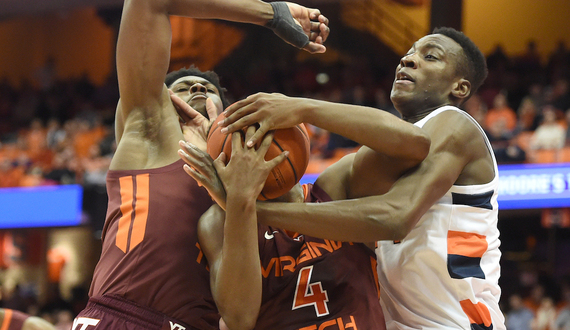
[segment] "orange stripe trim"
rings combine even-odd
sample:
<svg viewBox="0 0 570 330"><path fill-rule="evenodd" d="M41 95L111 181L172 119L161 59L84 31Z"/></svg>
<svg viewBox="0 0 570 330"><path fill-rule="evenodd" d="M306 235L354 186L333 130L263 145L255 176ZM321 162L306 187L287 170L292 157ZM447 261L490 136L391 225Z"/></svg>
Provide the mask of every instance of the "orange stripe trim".
<svg viewBox="0 0 570 330"><path fill-rule="evenodd" d="M137 245L143 241L145 233L148 216L149 202L149 174L136 175L136 182L137 186L136 191L135 212L135 216L132 228L129 250L134 249Z"/></svg>
<svg viewBox="0 0 570 330"><path fill-rule="evenodd" d="M463 310L466 314L472 324L482 324L486 327L490 327L492 323L491 317L488 308L484 304L480 302L474 305L469 299L467 299L459 302Z"/></svg>
<svg viewBox="0 0 570 330"><path fill-rule="evenodd" d="M376 286L377 294L378 298L380 298L380 293L378 276L377 267L377 262L376 258L372 257L370 257L373 274L374 278L374 282Z"/></svg>
<svg viewBox="0 0 570 330"><path fill-rule="evenodd" d="M122 215L118 223L118 229L116 237L116 246L120 249L125 253L127 253L128 243L128 238L130 226L132 220L133 206L133 200L134 196L133 189L133 178L130 176L127 176L119 178L121 201L120 210Z"/></svg>
<svg viewBox="0 0 570 330"><path fill-rule="evenodd" d="M460 255L463 256L477 258L481 258L488 248L488 244L485 236L473 233L462 232L456 231L449 231L447 240L448 244L448 254Z"/></svg>
<svg viewBox="0 0 570 330"><path fill-rule="evenodd" d="M1 326L0 330L8 330L11 322L12 317L12 313L13 314L11 309L5 309L4 312L4 318L2 324L2 328Z"/></svg>
<svg viewBox="0 0 570 330"><path fill-rule="evenodd" d="M305 184L303 184L302 186L304 198L305 201L308 198L309 192L308 186Z"/></svg>

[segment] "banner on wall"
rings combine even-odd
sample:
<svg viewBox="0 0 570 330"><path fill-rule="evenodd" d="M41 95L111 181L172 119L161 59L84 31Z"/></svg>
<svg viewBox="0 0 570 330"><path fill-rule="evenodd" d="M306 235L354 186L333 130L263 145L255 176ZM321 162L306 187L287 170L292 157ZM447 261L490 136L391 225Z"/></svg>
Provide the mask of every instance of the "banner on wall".
<svg viewBox="0 0 570 330"><path fill-rule="evenodd" d="M83 190L80 185L63 185L59 186L48 186L17 188L4 188L0 189L0 229L75 226L80 225L82 221L82 206Z"/></svg>
<svg viewBox="0 0 570 330"><path fill-rule="evenodd" d="M500 210L519 209L556 208L570 208L570 163L558 163L556 164L531 164L499 165L499 180L500 184L498 201ZM303 183L313 183L319 174L306 174L301 181Z"/></svg>

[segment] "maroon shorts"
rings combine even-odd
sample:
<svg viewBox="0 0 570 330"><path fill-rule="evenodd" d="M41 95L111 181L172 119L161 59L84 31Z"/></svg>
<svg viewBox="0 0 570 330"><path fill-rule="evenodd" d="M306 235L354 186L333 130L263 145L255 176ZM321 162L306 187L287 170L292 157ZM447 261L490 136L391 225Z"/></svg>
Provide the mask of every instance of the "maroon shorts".
<svg viewBox="0 0 570 330"><path fill-rule="evenodd" d="M196 329L181 322L147 307L141 306L118 296L104 296L102 297L91 297L85 309L79 313L75 319L71 330L115 330L119 329L124 330L196 330Z"/></svg>

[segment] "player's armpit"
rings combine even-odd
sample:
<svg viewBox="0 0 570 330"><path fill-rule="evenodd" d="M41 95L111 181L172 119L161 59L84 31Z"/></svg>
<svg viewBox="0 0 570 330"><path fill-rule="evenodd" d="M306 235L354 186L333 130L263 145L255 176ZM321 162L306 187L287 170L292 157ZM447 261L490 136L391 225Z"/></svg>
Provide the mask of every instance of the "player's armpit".
<svg viewBox="0 0 570 330"><path fill-rule="evenodd" d="M343 200L347 198L347 183L349 174L355 154L353 153L343 157L338 161L327 168L319 175L315 183L317 185L326 192L328 196L330 196L332 200Z"/></svg>

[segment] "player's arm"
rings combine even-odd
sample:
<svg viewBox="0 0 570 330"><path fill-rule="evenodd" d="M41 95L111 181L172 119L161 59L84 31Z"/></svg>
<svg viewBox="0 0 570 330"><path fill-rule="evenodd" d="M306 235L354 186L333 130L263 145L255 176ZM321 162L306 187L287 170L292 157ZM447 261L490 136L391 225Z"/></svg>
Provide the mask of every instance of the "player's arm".
<svg viewBox="0 0 570 330"><path fill-rule="evenodd" d="M228 133L259 122L260 127L252 139L252 145L266 133L270 130L295 126L300 123L308 123L326 130L346 137L392 158L409 161L408 168L416 165L425 158L429 150L430 140L426 133L419 128L398 118L391 114L374 108L309 99L288 97L280 94L274 94L258 93L235 103L226 109L226 117L220 126L226 126Z"/></svg>
<svg viewBox="0 0 570 330"><path fill-rule="evenodd" d="M329 34L328 20L317 10L290 3L268 3L257 0L126 0L124 4L117 46L117 72L121 99L117 114L118 122L116 133L118 140L124 140L117 146L117 155L123 156L114 158L111 167L115 169L123 169L135 166L151 167L165 165L176 158L176 142L182 138L179 128L178 118L172 109L170 98L163 81L168 69L170 56L171 34L169 15L230 20L268 26L287 42L297 44L301 37L305 38L304 49L310 52L325 52L323 44Z"/></svg>
<svg viewBox="0 0 570 330"><path fill-rule="evenodd" d="M279 6L256 0L125 0L117 48L117 67L122 101L125 106L123 110L128 112L135 107L142 107L159 99L163 89L162 83L169 64L171 33L169 15L217 19L261 25L272 23L280 25L274 28L286 42L294 43L294 38L301 34L307 38L306 43L313 43L314 52L325 50L322 44L328 35L328 20L316 9L311 9L291 3L283 3ZM288 10L278 11L283 5ZM294 28L301 27L300 31Z"/></svg>
<svg viewBox="0 0 570 330"><path fill-rule="evenodd" d="M261 191L271 169L285 159L286 153L266 162L264 157L272 141L272 133L266 136L258 150L242 146L241 131L232 135L232 153L230 161L225 165L223 158L216 160L216 169L223 182L227 195L226 204L225 221L221 220L225 214L217 205L208 211L206 217L200 220L199 229L199 238L211 269L211 290L222 318L230 329L252 329L255 325L261 304L261 292L262 288L257 226L256 199ZM252 135L256 128L252 127L246 132L248 137Z"/></svg>
<svg viewBox="0 0 570 330"><path fill-rule="evenodd" d="M234 219L226 219L226 214L218 205L214 205L202 215L198 227L198 234L200 245L208 262L210 270L210 285L213 296L222 318L230 329L250 329L254 327L258 316L261 302L261 278L257 236L257 223L246 217L241 225L236 226Z"/></svg>
<svg viewBox="0 0 570 330"><path fill-rule="evenodd" d="M302 233L312 236L344 241L365 242L381 240L398 240L404 238L428 209L447 192L458 179L466 166L476 158L480 157L482 138L477 128L464 115L449 111L434 118L424 125L425 130L431 138L430 152L424 161L412 172L399 179L385 195L315 204L305 203L294 204L272 203L258 203L258 218L261 223Z"/></svg>

